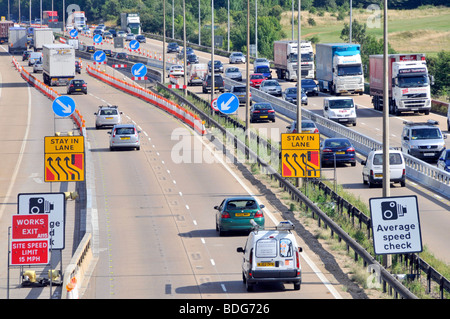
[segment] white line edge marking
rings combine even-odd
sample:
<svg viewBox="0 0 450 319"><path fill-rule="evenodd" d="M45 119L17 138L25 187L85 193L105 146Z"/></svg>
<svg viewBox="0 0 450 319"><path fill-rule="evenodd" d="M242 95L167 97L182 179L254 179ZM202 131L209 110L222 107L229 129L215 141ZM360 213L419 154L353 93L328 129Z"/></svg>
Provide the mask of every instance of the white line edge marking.
<svg viewBox="0 0 450 319"><path fill-rule="evenodd" d="M322 282L325 286L336 299L343 299L339 293L332 285L329 281L304 251L300 254L314 272ZM199 139L205 147L209 150L211 154L213 154L226 169L251 196L253 194L248 187L244 183L231 169L223 160L223 159L214 152L209 145L208 145L196 134L194 134L195 138ZM262 208L266 214L272 221L277 226L278 222L272 214L266 208ZM257 198L255 199L259 202Z"/></svg>

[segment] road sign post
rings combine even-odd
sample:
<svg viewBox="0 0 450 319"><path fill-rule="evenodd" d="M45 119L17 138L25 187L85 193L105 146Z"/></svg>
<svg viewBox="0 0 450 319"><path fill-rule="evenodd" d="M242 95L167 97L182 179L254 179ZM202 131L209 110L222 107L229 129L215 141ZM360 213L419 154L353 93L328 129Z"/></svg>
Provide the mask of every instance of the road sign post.
<svg viewBox="0 0 450 319"><path fill-rule="evenodd" d="M319 178L321 175L320 144L320 135L316 133L292 133L294 134L283 133L281 136L281 147L282 177Z"/></svg>

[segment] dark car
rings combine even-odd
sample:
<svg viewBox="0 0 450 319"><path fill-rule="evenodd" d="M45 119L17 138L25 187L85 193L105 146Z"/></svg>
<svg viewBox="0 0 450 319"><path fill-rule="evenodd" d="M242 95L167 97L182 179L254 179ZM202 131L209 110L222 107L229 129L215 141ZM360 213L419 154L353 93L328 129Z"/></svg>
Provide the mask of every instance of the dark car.
<svg viewBox="0 0 450 319"><path fill-rule="evenodd" d="M194 64L200 63L199 62L198 57L194 54L188 54L186 58L187 61L187 65Z"/></svg>
<svg viewBox="0 0 450 319"><path fill-rule="evenodd" d="M128 55L127 54L123 52L120 52L116 54L115 58L118 59L128 59Z"/></svg>
<svg viewBox="0 0 450 319"><path fill-rule="evenodd" d="M98 34L103 35L103 30L101 29L94 29L93 34L93 35L97 35Z"/></svg>
<svg viewBox="0 0 450 319"><path fill-rule="evenodd" d="M110 32L113 36L114 37L118 36L117 35L117 31L114 29L109 29L108 32Z"/></svg>
<svg viewBox="0 0 450 319"><path fill-rule="evenodd" d="M223 63L219 60L214 60L214 72L219 72L223 73L224 72L224 68ZM208 64L208 71L211 72L211 61L209 61Z"/></svg>
<svg viewBox="0 0 450 319"><path fill-rule="evenodd" d="M75 61L75 69L76 73L81 74L81 63L79 61Z"/></svg>
<svg viewBox="0 0 450 319"><path fill-rule="evenodd" d="M250 122L253 123L259 121L270 121L275 122L275 111L271 105L270 103L256 103L251 107L250 112Z"/></svg>
<svg viewBox="0 0 450 319"><path fill-rule="evenodd" d="M218 74L214 74L215 81L215 85L214 90L218 90L221 92L225 92L225 88L224 81L222 75ZM203 93L208 93L206 92L211 91L211 74L207 74L204 79L202 85L202 89Z"/></svg>
<svg viewBox="0 0 450 319"><path fill-rule="evenodd" d="M112 57L113 55L112 51L108 49L104 49L103 52L104 52L106 56Z"/></svg>
<svg viewBox="0 0 450 319"><path fill-rule="evenodd" d="M346 138L326 138L321 144L320 148L321 154L321 158L322 166L329 164L333 164L331 165L342 163L350 163L352 167L356 165L356 157L355 150L353 146L350 141Z"/></svg>
<svg viewBox="0 0 450 319"><path fill-rule="evenodd" d="M82 93L87 94L87 84L84 80L80 79L74 79L70 81L67 88L67 94L70 94L78 92Z"/></svg>
<svg viewBox="0 0 450 319"><path fill-rule="evenodd" d="M318 96L319 92L318 86L314 80L310 79L302 79L301 82L301 86L307 95L313 95Z"/></svg>
<svg viewBox="0 0 450 319"><path fill-rule="evenodd" d="M86 52L91 53L95 53L95 51L96 51L94 46L87 46L86 48Z"/></svg>
<svg viewBox="0 0 450 319"><path fill-rule="evenodd" d="M296 104L297 102L297 87L289 87L282 93L283 99L291 103ZM301 104L304 105L308 105L308 101L307 96L302 87L301 98Z"/></svg>
<svg viewBox="0 0 450 319"><path fill-rule="evenodd" d="M438 168L442 169L447 172L450 172L450 149L446 149L444 150L443 150L438 160L437 164Z"/></svg>
<svg viewBox="0 0 450 319"><path fill-rule="evenodd" d="M32 51L28 50L27 50L23 52L22 61L24 61L28 60L30 55Z"/></svg>
<svg viewBox="0 0 450 319"><path fill-rule="evenodd" d="M177 54L180 50L179 46L176 42L172 42L168 44L167 49L167 53L176 52Z"/></svg>
<svg viewBox="0 0 450 319"><path fill-rule="evenodd" d="M135 39L140 43L146 43L146 39L145 36L141 35L136 35L136 38Z"/></svg>
<svg viewBox="0 0 450 319"><path fill-rule="evenodd" d="M246 197L233 197L224 199L220 205L214 207L216 214L216 229L221 237L227 231L251 231L253 227L252 220L257 224L264 228L265 220L263 211L264 205L259 204L253 197L250 196Z"/></svg>
<svg viewBox="0 0 450 319"><path fill-rule="evenodd" d="M195 54L194 50L190 47L187 47L186 50L186 55L188 56L190 54ZM177 56L179 59L183 59L184 57L184 49L180 50Z"/></svg>

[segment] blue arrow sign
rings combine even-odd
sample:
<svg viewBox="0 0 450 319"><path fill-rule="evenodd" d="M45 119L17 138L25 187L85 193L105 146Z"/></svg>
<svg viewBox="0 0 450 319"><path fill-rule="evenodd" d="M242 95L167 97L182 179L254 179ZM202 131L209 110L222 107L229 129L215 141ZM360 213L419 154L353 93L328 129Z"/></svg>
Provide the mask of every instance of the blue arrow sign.
<svg viewBox="0 0 450 319"><path fill-rule="evenodd" d="M136 63L138 64L134 64L131 70L133 76L138 77L142 77L146 75L147 73L147 66L142 63Z"/></svg>
<svg viewBox="0 0 450 319"><path fill-rule="evenodd" d="M140 46L140 45L139 41L135 40L132 40L129 45L131 50L138 50Z"/></svg>
<svg viewBox="0 0 450 319"><path fill-rule="evenodd" d="M103 35L97 34L95 35L94 35L93 39L94 43L98 43L97 44L102 42L103 39L102 36Z"/></svg>
<svg viewBox="0 0 450 319"><path fill-rule="evenodd" d="M78 36L78 31L76 29L72 29L71 31L70 29L69 35L73 38L79 37Z"/></svg>
<svg viewBox="0 0 450 319"><path fill-rule="evenodd" d="M235 112L238 109L239 105L239 101L236 95L235 95L231 93L222 93L217 99L217 106L219 110L220 111L225 114L231 114Z"/></svg>
<svg viewBox="0 0 450 319"><path fill-rule="evenodd" d="M94 60L95 61L99 63L103 62L104 60L105 62L106 55L103 50L102 52L100 49L100 51L96 51L93 56Z"/></svg>
<svg viewBox="0 0 450 319"><path fill-rule="evenodd" d="M65 96L60 96L54 100L52 104L52 108L54 112L57 116L63 117L67 117L71 115L75 110L75 102L71 97Z"/></svg>

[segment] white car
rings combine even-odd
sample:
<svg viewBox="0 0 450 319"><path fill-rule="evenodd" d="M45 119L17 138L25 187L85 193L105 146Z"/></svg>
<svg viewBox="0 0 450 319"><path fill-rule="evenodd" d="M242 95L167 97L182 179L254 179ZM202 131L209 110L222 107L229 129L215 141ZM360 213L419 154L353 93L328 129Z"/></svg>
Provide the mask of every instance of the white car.
<svg viewBox="0 0 450 319"><path fill-rule="evenodd" d="M241 52L232 52L229 57L229 62L230 64L235 63L245 63L246 61L246 59L243 53Z"/></svg>
<svg viewBox="0 0 450 319"><path fill-rule="evenodd" d="M135 39L135 34L131 33L128 33L126 36L125 40L128 41L136 40Z"/></svg>
<svg viewBox="0 0 450 319"><path fill-rule="evenodd" d="M127 38L125 37L127 36L126 32L121 30L122 31L118 31L117 33L117 37Z"/></svg>
<svg viewBox="0 0 450 319"><path fill-rule="evenodd" d="M266 65L270 67L270 61L268 59L264 58L256 58L253 63L254 67L256 67L258 65Z"/></svg>
<svg viewBox="0 0 450 319"><path fill-rule="evenodd" d="M171 65L169 69L169 74L168 76L172 75L178 77L180 76L184 76L184 70L183 66L179 65Z"/></svg>
<svg viewBox="0 0 450 319"><path fill-rule="evenodd" d="M360 163L363 165L362 175L364 184L368 184L370 188L377 184L382 184L383 180L383 150L376 150L370 152L366 160L364 160ZM400 183L401 187L405 187L406 179L406 172L405 161L402 152L399 150L389 150L389 166L390 182L396 183Z"/></svg>
<svg viewBox="0 0 450 319"><path fill-rule="evenodd" d="M33 66L33 73L42 72L43 72L43 67L42 60L39 60L35 62Z"/></svg>

